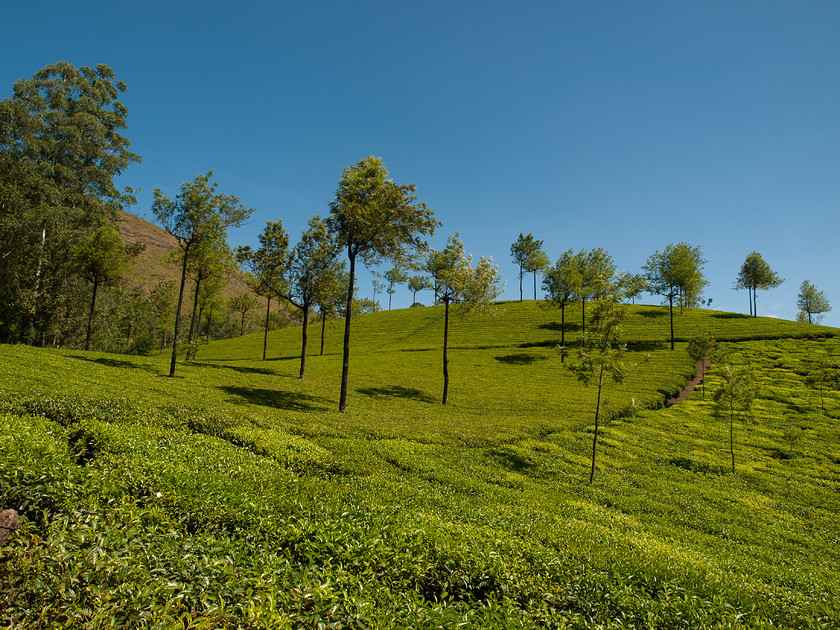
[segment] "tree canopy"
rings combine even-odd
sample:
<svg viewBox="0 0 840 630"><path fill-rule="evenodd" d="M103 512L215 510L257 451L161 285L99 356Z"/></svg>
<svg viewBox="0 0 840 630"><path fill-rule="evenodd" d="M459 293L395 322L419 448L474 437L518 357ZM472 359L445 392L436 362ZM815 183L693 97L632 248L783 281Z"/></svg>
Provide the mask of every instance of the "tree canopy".
<svg viewBox="0 0 840 630"><path fill-rule="evenodd" d="M526 236L521 232L516 242L511 245L510 250L514 263L520 267L519 278L520 300L523 301L523 290L522 286L524 273L534 273L534 291L536 300L536 273L548 269L550 263L548 258L542 249L543 241L537 239L530 233Z"/></svg>
<svg viewBox="0 0 840 630"><path fill-rule="evenodd" d="M810 323L819 323L823 317L825 312L831 311L831 306L824 293L816 288L810 281L806 279L801 284L797 299L796 305L800 310L797 316L797 320Z"/></svg>
<svg viewBox="0 0 840 630"><path fill-rule="evenodd" d="M757 316L756 289L767 290L778 286L784 281L770 267L758 252L753 251L746 258L735 281L735 289L748 289L750 305L750 315Z"/></svg>

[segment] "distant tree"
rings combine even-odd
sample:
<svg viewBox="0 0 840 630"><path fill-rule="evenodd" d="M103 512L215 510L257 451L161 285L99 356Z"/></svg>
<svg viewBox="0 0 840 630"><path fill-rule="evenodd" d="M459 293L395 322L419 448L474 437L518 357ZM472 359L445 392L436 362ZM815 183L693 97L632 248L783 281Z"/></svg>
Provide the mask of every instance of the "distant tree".
<svg viewBox="0 0 840 630"><path fill-rule="evenodd" d="M511 245L510 250L514 263L518 265L520 269L519 276L520 300L523 301L523 289L522 284L524 273L529 272L534 272L534 291L536 300L536 272L546 270L549 266L549 261L546 255L542 250L543 240L538 240L530 233L526 236L520 233L519 237L515 243Z"/></svg>
<svg viewBox="0 0 840 630"><path fill-rule="evenodd" d="M576 278L578 283L575 293L581 302L582 310L582 333L585 334L586 328L586 312L585 308L587 299L602 299L615 293L615 281L616 267L610 254L602 248L596 248L590 251L582 250L576 255L574 260L578 267Z"/></svg>
<svg viewBox="0 0 840 630"><path fill-rule="evenodd" d="M244 335L245 321L246 314L258 305L250 293L242 293L229 299L228 303L229 309L233 312L239 313L241 317L240 336Z"/></svg>
<svg viewBox="0 0 840 630"><path fill-rule="evenodd" d="M260 247L254 252L249 245L238 247L236 251L236 259L254 278L256 292L266 297L267 301L266 315L264 329L263 360L266 360L269 325L270 305L272 296L280 297L289 294L289 282L288 277L291 264L291 253L289 247L289 237L280 220L266 222L266 227L259 237Z"/></svg>
<svg viewBox="0 0 840 630"><path fill-rule="evenodd" d="M423 290L433 289L434 286L428 276L420 275L413 275L408 280L408 287L412 294L412 305L417 303L416 296L417 293Z"/></svg>
<svg viewBox="0 0 840 630"><path fill-rule="evenodd" d="M377 301L376 296L381 293L385 290L386 284L374 278L372 282L373 301Z"/></svg>
<svg viewBox="0 0 840 630"><path fill-rule="evenodd" d="M415 203L418 198L413 184L398 185L388 178L388 172L380 158L370 156L345 169L341 176L335 198L330 205L329 226L335 238L346 249L349 265L349 279L345 313L345 324L341 386L339 409L345 413L349 372L350 332L356 262L358 257L367 265L374 265L384 258L402 267L411 267L414 259L428 248L422 237L433 233L438 224L432 211L422 203Z"/></svg>
<svg viewBox="0 0 840 630"><path fill-rule="evenodd" d="M735 289L748 289L751 315L757 316L756 289L767 290L778 286L784 281L769 266L758 252L753 251L747 257L742 265L735 283Z"/></svg>
<svg viewBox="0 0 840 630"><path fill-rule="evenodd" d="M212 170L205 174L198 174L192 182L185 182L181 184L179 193L174 200L164 195L160 189L155 189L152 211L163 228L175 237L182 251L183 258L179 293L175 316L175 323L172 344L173 348L169 376L174 377L175 373L181 312L185 285L189 265L192 260L194 250L206 241L221 238L226 239L227 228L241 225L254 210L243 207L236 196L216 193L217 183L210 183L213 174Z"/></svg>
<svg viewBox="0 0 840 630"><path fill-rule="evenodd" d="M705 377L706 361L710 358L715 347L716 342L709 332L707 328L704 327L699 330L697 334L689 340L687 347L687 351L694 364L700 366L699 371L703 384L703 398L705 398Z"/></svg>
<svg viewBox="0 0 840 630"><path fill-rule="evenodd" d="M707 283L703 275L703 267L706 261L703 257L699 246L692 247L683 242L675 244L669 244L661 253L657 251L651 255L643 268L649 292L663 296L669 304L671 350L674 350L674 333L673 310L674 300L677 299L682 313L683 306L692 306L699 303L702 291Z"/></svg>
<svg viewBox="0 0 840 630"><path fill-rule="evenodd" d="M447 403L449 385L448 358L448 341L450 304L456 304L464 308L484 310L500 295L502 289L498 271L491 258L481 257L477 265L473 266L471 255L465 255L464 245L456 231L455 236L450 236L444 249L430 254L425 268L432 276L437 299L444 303L443 377L444 381L442 404Z"/></svg>
<svg viewBox="0 0 840 630"><path fill-rule="evenodd" d="M818 290L810 281L806 279L801 284L797 299L797 306L800 310L797 316L797 320L803 322L807 320L808 323L819 323L824 316L824 313L831 310L831 306L823 292Z"/></svg>
<svg viewBox="0 0 840 630"><path fill-rule="evenodd" d="M751 407L753 402L758 395L758 386L750 369L746 367L729 365L724 365L720 373L721 383L713 395L713 399L716 404L715 413L719 418L729 419L730 437L730 448L732 473L735 474L734 436L734 421L736 417L746 418L751 417Z"/></svg>
<svg viewBox="0 0 840 630"><path fill-rule="evenodd" d="M626 299L630 299L634 305L635 303L635 299L648 289L647 279L641 274L633 274L625 273L620 277L619 281Z"/></svg>
<svg viewBox="0 0 840 630"><path fill-rule="evenodd" d="M220 290L222 281L227 272L233 264L233 255L227 244L226 240L222 234L217 234L213 237L205 239L193 247L192 258L187 270L194 282L194 288L193 303L187 340L188 350L186 354L186 360L194 359L199 345L192 342L199 336L197 321L200 316L200 308L202 296L206 299L211 296L211 292ZM211 282L214 278L218 282Z"/></svg>
<svg viewBox="0 0 840 630"><path fill-rule="evenodd" d="M84 351L90 350L93 320L98 290L101 286L117 282L128 271L131 254L138 253L138 248L127 248L117 229L112 223L105 221L89 239L84 242L74 256L75 262L81 276L92 284L92 293L90 305Z"/></svg>
<svg viewBox="0 0 840 630"><path fill-rule="evenodd" d="M336 260L334 265L322 277L318 285L315 298L315 303L320 313L321 323L320 356L324 355L326 322L327 318L336 315L340 312L343 303L343 299L346 295L349 278L346 267L346 263L342 260Z"/></svg>
<svg viewBox="0 0 840 630"><path fill-rule="evenodd" d="M391 311L391 300L392 296L395 292L395 286L407 282L408 278L407 274L402 270L397 267L393 267L385 272L384 277L387 284L387 288L386 290L389 296L388 305L388 310Z"/></svg>
<svg viewBox="0 0 840 630"><path fill-rule="evenodd" d="M569 249L558 258L557 262L545 275L543 286L548 295L549 304L561 309L561 339L560 346L565 348L565 308L574 297L581 283L580 276L580 268L573 250ZM565 355L561 354L562 359L565 360Z"/></svg>
<svg viewBox="0 0 840 630"><path fill-rule="evenodd" d="M594 482L596 455L602 392L605 382L605 377L610 377L616 382L621 382L625 379L626 367L623 357L626 351L626 344L620 343L622 321L626 318L626 306L619 303L614 296L604 295L594 302L594 329L588 337L584 334L576 359L570 363L569 368L583 384L589 385L593 380L597 380L598 389L595 413L595 424L592 447L590 479L590 485Z"/></svg>

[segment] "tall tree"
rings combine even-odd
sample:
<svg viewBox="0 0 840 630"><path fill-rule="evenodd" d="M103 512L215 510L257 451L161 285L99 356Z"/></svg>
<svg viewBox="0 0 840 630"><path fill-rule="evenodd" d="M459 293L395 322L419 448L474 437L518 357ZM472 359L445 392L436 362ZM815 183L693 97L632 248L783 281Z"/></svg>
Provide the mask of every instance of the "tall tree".
<svg viewBox="0 0 840 630"><path fill-rule="evenodd" d="M164 195L160 189L155 189L152 211L163 228L175 237L182 252L183 259L172 346L173 345L169 377L175 377L181 311L188 268L193 256L193 251L203 243L220 237L226 238L227 228L240 226L254 210L244 207L235 195L216 193L217 182L210 183L214 171L205 174L198 174L192 182L185 182L181 184L179 193L174 200Z"/></svg>
<svg viewBox="0 0 840 630"><path fill-rule="evenodd" d="M756 289L767 290L778 286L784 281L769 266L758 252L753 251L746 258L736 279L734 289L747 289L749 298L751 315L757 316Z"/></svg>
<svg viewBox="0 0 840 630"><path fill-rule="evenodd" d="M349 372L350 335L356 262L359 258L365 265L374 265L384 258L404 267L411 267L413 261L428 248L422 236L433 234L438 224L432 210L418 202L414 184L398 185L390 179L381 158L370 156L343 170L334 199L330 205L329 227L336 239L347 252L349 267L349 279L345 313L345 325L339 410L345 413Z"/></svg>
<svg viewBox="0 0 840 630"><path fill-rule="evenodd" d="M239 313L241 318L240 327L240 336L244 335L245 319L248 312L252 310L257 306L256 302L250 293L246 292L230 298L228 302L228 305L231 311Z"/></svg>
<svg viewBox="0 0 840 630"><path fill-rule="evenodd" d="M413 275L408 280L408 287L412 294L412 306L417 303L416 299L416 295L419 291L433 289L433 285L428 276L422 275Z"/></svg>
<svg viewBox="0 0 840 630"><path fill-rule="evenodd" d="M0 277L0 340L27 340L27 332L33 332L32 342L42 343L48 329L56 325L60 312L76 308L75 295L67 292L74 269L68 263L73 251L107 219L114 220L118 209L134 202L131 189L117 189L115 178L140 157L129 150L130 143L121 133L126 127L127 108L118 100L127 87L107 65L77 68L65 62L44 67L30 79L15 82L12 97L0 102Z"/></svg>
<svg viewBox="0 0 840 630"><path fill-rule="evenodd" d="M615 281L616 267L610 254L602 248L596 248L589 251L582 250L576 255L574 260L578 267L576 276L577 284L575 292L581 302L582 310L582 334L586 334L586 299L603 299L615 289Z"/></svg>
<svg viewBox="0 0 840 630"><path fill-rule="evenodd" d="M696 335L689 340L687 347L687 351L692 360L698 367L698 372L702 380L703 386L703 398L705 398L705 381L706 363L711 358L716 342L709 332L707 328L703 327L698 331Z"/></svg>
<svg viewBox="0 0 840 630"><path fill-rule="evenodd" d="M536 300L536 272L545 270L549 265L549 261L542 249L543 241L537 239L530 233L526 236L521 232L516 242L512 244L510 250L514 263L519 266L519 277L520 301L523 301L523 277L526 272L534 272L534 291Z"/></svg>
<svg viewBox="0 0 840 630"><path fill-rule="evenodd" d="M610 377L616 382L621 382L625 378L626 366L623 358L627 345L620 343L622 321L626 318L626 306L619 303L615 296L604 296L598 298L594 305L594 329L588 337L584 334L576 359L570 363L569 368L584 384L588 385L595 379L598 387L595 414L595 425L592 444L591 465L589 484L594 483L597 444L602 393L606 377Z"/></svg>
<svg viewBox="0 0 840 630"><path fill-rule="evenodd" d="M447 404L449 386L448 357L448 343L450 304L456 304L464 308L484 310L501 294L502 288L497 268L491 258L481 257L477 265L473 266L471 255L465 255L464 245L456 231L455 236L450 236L444 249L430 254L425 268L432 276L437 299L444 303L443 377L444 381L442 403Z"/></svg>
<svg viewBox="0 0 840 630"><path fill-rule="evenodd" d="M549 303L561 309L561 339L560 346L565 348L565 308L575 296L577 289L581 284L580 275L580 268L577 263L576 256L571 248L560 256L554 266L549 270L544 279L543 288L547 291ZM561 355L561 360L565 361L565 355Z"/></svg>
<svg viewBox="0 0 840 630"><path fill-rule="evenodd" d="M98 290L101 286L117 282L127 271L131 255L138 252L138 248L127 248L118 231L109 221L105 221L89 239L85 241L75 255L75 263L79 270L80 275L91 283L92 291L84 350L90 350L94 314Z"/></svg>
<svg viewBox="0 0 840 630"><path fill-rule="evenodd" d="M259 235L260 247L254 252L249 245L238 247L236 251L237 260L254 278L257 292L267 297L267 305L264 329L263 360L266 360L271 296L281 297L289 294L289 282L288 278L291 261L291 253L289 247L289 237L280 220L276 221L267 221L264 231Z"/></svg>
<svg viewBox="0 0 840 630"><path fill-rule="evenodd" d="M392 297L395 292L395 286L407 282L408 278L407 274L402 270L397 267L393 267L385 272L384 277L387 283L387 288L386 290L389 296L388 305L388 310L391 311L391 305Z"/></svg>
<svg viewBox="0 0 840 630"><path fill-rule="evenodd" d="M345 261L336 259L334 266L325 273L318 284L314 302L319 310L321 321L320 355L324 355L326 318L336 315L341 309L344 297L346 296L349 279Z"/></svg>
<svg viewBox="0 0 840 630"><path fill-rule="evenodd" d="M807 323L819 323L824 316L824 313L831 310L831 306L823 291L819 290L807 279L802 282L797 298L797 306L800 310L797 316L797 320L803 322L807 319Z"/></svg>
<svg viewBox="0 0 840 630"><path fill-rule="evenodd" d="M215 237L206 239L197 245L193 250L192 260L188 266L188 272L194 280L194 296L187 341L186 360L194 359L197 352L198 343L193 344L194 336L198 338L197 321L202 293L204 287L216 288L209 284L212 278L221 279L233 263L233 255L223 235L217 233Z"/></svg>
<svg viewBox="0 0 840 630"><path fill-rule="evenodd" d="M673 312L674 300L677 299L682 313L683 306L693 306L699 302L703 289L707 283L703 274L703 267L706 261L703 257L699 246L694 247L682 242L675 245L670 243L662 252L657 251L649 257L643 268L649 291L662 296L668 301L670 321L670 338L671 350L674 350L674 325Z"/></svg>

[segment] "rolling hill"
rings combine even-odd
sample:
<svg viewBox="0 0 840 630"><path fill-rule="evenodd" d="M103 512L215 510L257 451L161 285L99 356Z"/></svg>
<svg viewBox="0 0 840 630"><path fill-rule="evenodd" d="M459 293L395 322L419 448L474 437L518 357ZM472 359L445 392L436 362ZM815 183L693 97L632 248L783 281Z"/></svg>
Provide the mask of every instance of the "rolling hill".
<svg viewBox="0 0 840 630"><path fill-rule="evenodd" d="M596 390L579 382L558 355L559 313L532 302L497 303L492 318L467 313L450 322L450 404L440 405L442 307L365 314L353 320L348 414L337 412L342 326L328 322L324 356L311 340L306 379L297 378L300 328L272 332L265 362L260 334L213 342L169 380L166 356L137 357L0 345L0 507L19 510L23 525L0 548L0 621L16 628L183 627L304 628L832 628L840 626L840 451L840 397L835 388L840 341L837 329L695 309L677 318L678 348L667 349L667 309L655 306L630 306L626 327L628 378L606 386L595 483L588 484ZM714 361L705 386L676 407L660 408L694 373L684 345L702 326L710 330L726 363L751 367L761 388L752 412L733 421L736 473L730 467L729 419L716 415L712 394L721 383L722 359ZM581 323L577 306L566 313L567 338L575 338ZM815 373L835 375L812 387Z"/></svg>

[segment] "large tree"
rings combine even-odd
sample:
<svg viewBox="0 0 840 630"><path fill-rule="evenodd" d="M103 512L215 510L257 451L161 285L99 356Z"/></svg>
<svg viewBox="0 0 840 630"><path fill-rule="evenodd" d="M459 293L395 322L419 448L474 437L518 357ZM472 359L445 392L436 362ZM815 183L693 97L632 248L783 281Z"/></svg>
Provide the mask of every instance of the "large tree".
<svg viewBox="0 0 840 630"><path fill-rule="evenodd" d="M418 201L414 184L395 184L388 176L388 171L379 157L370 156L343 170L334 199L330 205L329 226L336 239L347 252L349 267L349 279L346 303L341 386L339 409L345 413L349 371L350 333L356 263L359 258L365 265L373 265L385 259L404 267L411 267L413 261L428 248L422 237L432 234L439 223L434 217L433 211Z"/></svg>
<svg viewBox="0 0 840 630"><path fill-rule="evenodd" d="M15 82L13 96L0 102L0 277L0 340L29 340L41 344L48 329L55 327L61 313L77 308L68 280L75 271L67 262L81 243L98 229L103 220L116 218L117 210L134 201L130 189L118 190L114 179L140 157L129 150L130 143L121 133L126 127L127 109L118 99L126 87L106 65L76 68L65 61L43 68L30 79Z"/></svg>
<svg viewBox="0 0 840 630"><path fill-rule="evenodd" d="M699 302L703 289L707 283L703 274L703 267L706 261L703 257L699 246L691 246L683 242L676 244L670 244L661 252L657 251L649 257L643 268L649 292L663 296L668 302L670 319L670 340L671 350L674 350L674 323L673 314L674 300L677 299L681 312L685 306L693 306Z"/></svg>
<svg viewBox="0 0 840 630"><path fill-rule="evenodd" d="M534 299L536 299L536 272L546 270L549 266L549 261L546 255L542 249L543 241L537 239L530 233L526 236L521 232L516 242L511 245L510 250L514 263L519 266L519 277L520 301L523 301L523 277L525 273L534 272Z"/></svg>
<svg viewBox="0 0 840 630"><path fill-rule="evenodd" d="M210 182L214 171L210 171L206 174L198 174L193 181L181 183L179 194L172 200L159 189L155 189L152 211L163 228L176 238L182 253L182 264L180 286L175 317L169 377L175 376L181 313L188 269L194 253L203 243L220 238L226 239L227 228L240 226L254 210L244 207L235 195L216 193L218 182Z"/></svg>
<svg viewBox="0 0 840 630"><path fill-rule="evenodd" d="M757 316L756 289L767 290L778 286L784 281L770 267L758 252L753 251L746 258L735 281L735 289L748 289L751 316Z"/></svg>
<svg viewBox="0 0 840 630"><path fill-rule="evenodd" d="M823 317L825 312L831 311L831 306L823 291L819 290L807 279L802 282L797 298L797 306L800 310L797 316L797 320L803 322L807 320L808 323L819 323Z"/></svg>
<svg viewBox="0 0 840 630"><path fill-rule="evenodd" d="M454 236L450 236L444 249L430 254L426 267L433 279L436 298L444 304L443 373L444 381L442 403L447 404L449 386L448 355L448 341L450 314L450 305L454 304L471 309L485 309L503 291L497 269L491 258L482 257L474 267L471 255L466 255L463 243L456 232Z"/></svg>
<svg viewBox="0 0 840 630"><path fill-rule="evenodd" d="M582 250L575 256L574 261L578 268L576 276L577 284L575 292L581 302L582 312L582 333L586 334L586 299L603 299L613 292L616 282L616 268L612 256L604 249L599 247L588 251Z"/></svg>

